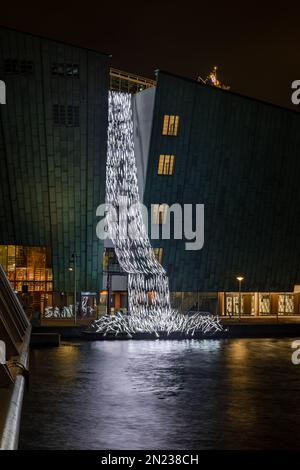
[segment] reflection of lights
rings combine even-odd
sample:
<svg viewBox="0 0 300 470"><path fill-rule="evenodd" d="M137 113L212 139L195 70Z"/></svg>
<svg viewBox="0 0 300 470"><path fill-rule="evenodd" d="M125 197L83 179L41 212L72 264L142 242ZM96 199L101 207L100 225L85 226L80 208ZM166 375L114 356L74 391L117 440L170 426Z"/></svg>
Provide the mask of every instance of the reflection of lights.
<svg viewBox="0 0 300 470"><path fill-rule="evenodd" d="M78 348L79 345L70 345L65 343L61 343L60 346L61 346L60 351L64 356L66 356L73 357L71 356L77 357L79 353Z"/></svg>
<svg viewBox="0 0 300 470"><path fill-rule="evenodd" d="M107 212L106 219L109 236L113 243L119 263L123 270L128 273L128 299L130 316L119 314L112 316L105 316L91 324L91 330L104 334L111 333L116 335L120 333L134 334L143 332L154 333L158 338L160 332L171 333L178 332L193 335L196 330L204 333L215 332L222 329L218 321L213 318L196 313L192 315L183 315L171 309L170 305L169 284L165 271L157 259L151 246L143 221L138 192L137 173L134 151L133 125L131 95L119 92L109 92L109 116L106 173L106 196ZM130 217L130 231L135 237L129 237L127 231ZM116 208L118 209L119 220L116 220Z"/></svg>
<svg viewBox="0 0 300 470"><path fill-rule="evenodd" d="M247 359L249 352L249 345L247 341L243 340L234 340L230 346L230 348L231 360L238 361L244 361Z"/></svg>

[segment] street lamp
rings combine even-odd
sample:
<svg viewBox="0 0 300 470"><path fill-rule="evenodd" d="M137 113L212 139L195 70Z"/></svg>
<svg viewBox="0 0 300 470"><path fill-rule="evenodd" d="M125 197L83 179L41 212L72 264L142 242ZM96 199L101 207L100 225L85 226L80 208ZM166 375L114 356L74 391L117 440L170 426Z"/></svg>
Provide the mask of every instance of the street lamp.
<svg viewBox="0 0 300 470"><path fill-rule="evenodd" d="M241 284L244 279L244 277L242 276L237 276L236 279L238 281L239 285L239 321L241 317Z"/></svg>

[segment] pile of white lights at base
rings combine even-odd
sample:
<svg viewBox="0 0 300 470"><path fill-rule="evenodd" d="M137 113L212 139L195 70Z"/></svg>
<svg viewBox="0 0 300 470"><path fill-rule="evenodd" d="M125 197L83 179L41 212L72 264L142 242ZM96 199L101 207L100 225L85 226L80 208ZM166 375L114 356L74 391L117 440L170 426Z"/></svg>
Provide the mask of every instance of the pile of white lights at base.
<svg viewBox="0 0 300 470"><path fill-rule="evenodd" d="M114 315L105 315L91 324L90 330L105 335L109 333L115 335L126 333L129 337L137 333L154 333L158 338L160 334L180 333L193 336L194 331L212 334L223 329L218 319L211 316L195 313L191 315L182 314L170 308L169 282L165 271L156 258L146 231L140 207L134 146L132 106L132 95L119 92L109 92L109 108L108 141L106 171L106 198L107 210L106 219L109 238L112 240L120 266L128 275L128 297L129 315L118 313ZM133 236L129 237L127 233L129 224ZM116 211L110 208L118 208Z"/></svg>

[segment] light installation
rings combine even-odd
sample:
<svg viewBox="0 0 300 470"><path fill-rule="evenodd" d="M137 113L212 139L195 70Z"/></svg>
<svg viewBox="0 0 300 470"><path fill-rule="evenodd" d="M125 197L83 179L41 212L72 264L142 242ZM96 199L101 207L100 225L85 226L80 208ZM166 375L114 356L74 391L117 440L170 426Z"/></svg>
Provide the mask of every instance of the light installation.
<svg viewBox="0 0 300 470"><path fill-rule="evenodd" d="M129 315L118 313L114 315L105 315L91 324L90 330L104 335L111 334L116 335L125 334L131 337L138 333L150 333L158 337L175 333L180 333L193 336L194 332L213 333L222 330L219 320L211 316L205 316L199 313L184 315L171 308L170 303L169 284L166 272L156 258L144 225L138 192L137 171L134 150L133 123L131 94L110 91L109 98L108 142L106 170L106 198L107 210L106 219L108 234L113 243L120 266L128 275L128 295Z"/></svg>
<svg viewBox="0 0 300 470"><path fill-rule="evenodd" d="M212 70L206 78L204 80L200 75L197 77L197 81L199 81L205 84L206 84L220 88L225 90L229 90L230 88L230 86L225 85L221 83L217 76L217 71L218 67L216 66L214 66Z"/></svg>

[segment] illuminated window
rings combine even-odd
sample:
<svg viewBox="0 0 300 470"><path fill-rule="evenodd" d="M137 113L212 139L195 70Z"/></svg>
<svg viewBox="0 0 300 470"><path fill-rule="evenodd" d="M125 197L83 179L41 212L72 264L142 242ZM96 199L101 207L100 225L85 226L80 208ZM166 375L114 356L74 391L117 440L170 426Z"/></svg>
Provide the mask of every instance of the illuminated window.
<svg viewBox="0 0 300 470"><path fill-rule="evenodd" d="M163 255L163 248L154 248L154 253L156 258L160 264L162 263Z"/></svg>
<svg viewBox="0 0 300 470"><path fill-rule="evenodd" d="M176 136L177 136L178 132L179 120L179 116L171 115L164 115L163 129L162 132L163 135Z"/></svg>
<svg viewBox="0 0 300 470"><path fill-rule="evenodd" d="M156 204L152 205L152 223L158 225L165 224L168 210L168 205L166 204Z"/></svg>
<svg viewBox="0 0 300 470"><path fill-rule="evenodd" d="M14 289L21 293L24 289L24 286L28 286L28 290L31 292L35 291L42 292L52 291L52 279L51 256L49 248L43 247L29 247L17 245L0 245L0 262L8 277Z"/></svg>
<svg viewBox="0 0 300 470"><path fill-rule="evenodd" d="M160 155L158 166L158 175L173 175L174 171L174 166L175 156L173 155Z"/></svg>
<svg viewBox="0 0 300 470"><path fill-rule="evenodd" d="M270 314L270 294L268 293L259 293L259 313L262 314Z"/></svg>
<svg viewBox="0 0 300 470"><path fill-rule="evenodd" d="M279 294L278 297L278 314L282 315L285 314L289 314L294 313L294 298L293 294Z"/></svg>

